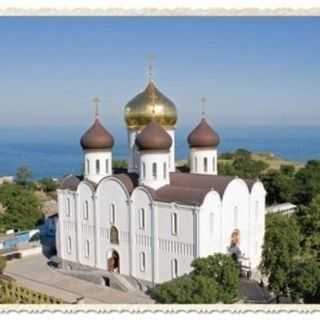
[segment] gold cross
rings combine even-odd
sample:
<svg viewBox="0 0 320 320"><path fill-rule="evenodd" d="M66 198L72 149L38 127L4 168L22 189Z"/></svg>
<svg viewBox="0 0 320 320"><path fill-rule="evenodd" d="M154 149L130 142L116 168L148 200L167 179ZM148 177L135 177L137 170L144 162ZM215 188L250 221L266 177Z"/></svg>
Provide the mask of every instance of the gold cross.
<svg viewBox="0 0 320 320"><path fill-rule="evenodd" d="M151 53L148 57L148 78L149 82L152 81L153 75L153 62L154 64L155 56L152 54Z"/></svg>
<svg viewBox="0 0 320 320"><path fill-rule="evenodd" d="M96 97L92 100L95 105L95 118L97 119L99 116L99 106L101 102L101 100L97 97Z"/></svg>

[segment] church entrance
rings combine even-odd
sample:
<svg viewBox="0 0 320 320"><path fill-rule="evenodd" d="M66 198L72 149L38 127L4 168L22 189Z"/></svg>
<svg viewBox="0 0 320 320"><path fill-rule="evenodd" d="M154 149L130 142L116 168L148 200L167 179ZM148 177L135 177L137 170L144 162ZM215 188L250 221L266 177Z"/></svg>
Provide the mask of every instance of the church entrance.
<svg viewBox="0 0 320 320"><path fill-rule="evenodd" d="M116 272L120 273L120 258L118 253L114 250L113 250L111 254L111 257L108 258L107 263L107 270L110 272Z"/></svg>

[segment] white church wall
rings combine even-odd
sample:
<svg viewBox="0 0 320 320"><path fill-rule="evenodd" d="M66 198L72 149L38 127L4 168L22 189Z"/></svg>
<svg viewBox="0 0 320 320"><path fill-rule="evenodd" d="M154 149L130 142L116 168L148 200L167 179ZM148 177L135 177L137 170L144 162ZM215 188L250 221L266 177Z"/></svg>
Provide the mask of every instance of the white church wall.
<svg viewBox="0 0 320 320"><path fill-rule="evenodd" d="M224 193L222 207L222 230L221 228L222 236L222 249L224 252L228 252L228 247L230 246L232 233L235 229L239 229L240 233L240 249L245 256L248 257L249 247L249 191L246 182L239 178L235 178L227 187Z"/></svg>
<svg viewBox="0 0 320 320"><path fill-rule="evenodd" d="M152 152L144 151L140 153L140 167L139 174L140 172L139 181L140 185L145 185L150 187L156 190L157 189L165 185L170 183L169 166L169 153L166 151L161 151L157 152L153 151ZM154 175L153 165L156 164L156 175Z"/></svg>
<svg viewBox="0 0 320 320"><path fill-rule="evenodd" d="M75 193L71 191L67 190L59 190L58 194L59 208L59 243L61 243L61 247L59 250L59 256L63 259L76 262L77 257L76 229L76 207L76 200Z"/></svg>
<svg viewBox="0 0 320 320"><path fill-rule="evenodd" d="M128 171L137 173L138 171L138 153L135 144L136 136L138 135L139 131L135 129L128 129Z"/></svg>
<svg viewBox="0 0 320 320"><path fill-rule="evenodd" d="M259 180L253 186L251 190L250 203L250 214L249 237L250 241L249 254L252 268L257 268L261 261L262 247L264 239L265 225L265 200L266 192L263 185Z"/></svg>
<svg viewBox="0 0 320 320"><path fill-rule="evenodd" d="M78 246L79 250L78 254L80 264L86 265L94 267L95 265L95 245L94 208L93 197L94 193L91 187L85 182L81 182L78 187L79 201L78 215L79 227L79 241Z"/></svg>
<svg viewBox="0 0 320 320"><path fill-rule="evenodd" d="M169 162L169 171L171 172L175 172L176 167L175 162L175 129L166 129L167 132L170 136L172 140L172 144L170 149Z"/></svg>
<svg viewBox="0 0 320 320"><path fill-rule="evenodd" d="M206 174L217 174L217 150L213 148L191 148L190 151L189 159L190 163L191 173Z"/></svg>
<svg viewBox="0 0 320 320"><path fill-rule="evenodd" d="M129 198L127 193L119 181L114 178L106 178L100 182L96 192L97 198L96 202L97 218L97 232L98 246L97 251L98 255L97 260L97 267L103 270L107 270L107 260L112 254L113 249L119 254L120 266L120 272L126 275L130 275L130 269L129 234L129 217L128 202ZM110 232L112 225L118 230L119 240L119 244L111 243Z"/></svg>
<svg viewBox="0 0 320 320"><path fill-rule="evenodd" d="M107 176L112 175L112 150L85 150L84 155L84 161L85 177L93 182L98 183L102 179Z"/></svg>
<svg viewBox="0 0 320 320"><path fill-rule="evenodd" d="M180 276L191 271L191 263L194 258L194 253L195 235L193 221L194 220L193 207L183 206L167 203L157 203L158 236L158 259L159 263L158 272L158 283L170 280L174 278L173 265L175 259L177 262L177 269L178 273L177 276ZM176 234L172 225L173 222L173 214L177 214L177 221Z"/></svg>
<svg viewBox="0 0 320 320"><path fill-rule="evenodd" d="M221 233L222 211L222 204L220 196L216 191L210 191L206 196L200 208L199 217L199 257L205 257L214 253L221 252L222 248L221 239Z"/></svg>
<svg viewBox="0 0 320 320"><path fill-rule="evenodd" d="M132 201L132 211L134 226L134 235L135 249L133 253L135 254L135 264L133 267L133 276L139 279L152 282L153 278L152 239L153 226L152 225L152 213L151 206L152 202L150 197L146 191L142 188L136 188L131 196Z"/></svg>

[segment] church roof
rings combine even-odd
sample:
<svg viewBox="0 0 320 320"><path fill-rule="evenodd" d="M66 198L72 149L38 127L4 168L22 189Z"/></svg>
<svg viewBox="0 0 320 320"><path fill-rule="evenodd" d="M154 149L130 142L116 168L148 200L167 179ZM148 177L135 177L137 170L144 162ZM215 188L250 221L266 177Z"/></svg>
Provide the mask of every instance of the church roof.
<svg viewBox="0 0 320 320"><path fill-rule="evenodd" d="M150 188L145 186L155 201L166 202L172 202L180 204L196 206L200 206L208 192L212 190L217 191L222 198L225 191L230 182L236 178L232 176L209 175L175 172L170 174L170 184L164 186L156 190ZM129 173L119 173L111 176L118 179L122 182L129 194L131 194L138 185L138 175ZM78 177L72 176L68 176L64 182L64 186L62 189L76 190L80 180ZM246 183L250 192L256 180L244 180ZM97 188L96 184L92 183L93 188Z"/></svg>
<svg viewBox="0 0 320 320"><path fill-rule="evenodd" d="M71 175L67 175L69 176L66 176L62 179L60 189L66 189L74 191L78 189L77 188L82 179L82 177Z"/></svg>

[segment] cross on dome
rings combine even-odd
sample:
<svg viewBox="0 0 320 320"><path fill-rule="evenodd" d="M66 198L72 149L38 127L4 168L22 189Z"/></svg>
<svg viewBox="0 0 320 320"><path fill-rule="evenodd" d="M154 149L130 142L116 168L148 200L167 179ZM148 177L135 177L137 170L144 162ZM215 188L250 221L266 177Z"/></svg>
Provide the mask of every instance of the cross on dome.
<svg viewBox="0 0 320 320"><path fill-rule="evenodd" d="M101 102L100 98L96 97L92 100L95 105L95 118L97 119L99 116L99 107Z"/></svg>

